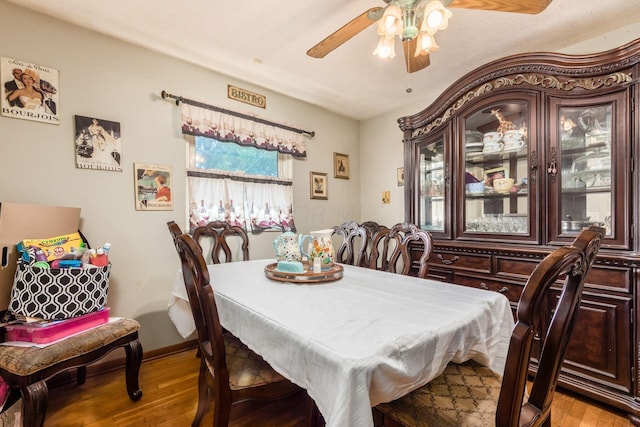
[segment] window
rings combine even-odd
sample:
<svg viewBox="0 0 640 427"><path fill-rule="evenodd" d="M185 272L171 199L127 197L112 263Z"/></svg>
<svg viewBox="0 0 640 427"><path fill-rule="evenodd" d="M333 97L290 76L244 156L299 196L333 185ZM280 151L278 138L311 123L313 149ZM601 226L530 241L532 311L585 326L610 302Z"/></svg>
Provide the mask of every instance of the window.
<svg viewBox="0 0 640 427"><path fill-rule="evenodd" d="M266 231L295 231L292 208L292 184L291 180L292 162L291 156L250 146L242 146L232 142L225 142L210 138L197 136L191 139L187 181L190 207L189 218L190 228L205 224L211 221L224 221L235 226L240 226L254 233Z"/></svg>
<svg viewBox="0 0 640 427"><path fill-rule="evenodd" d="M306 149L303 135L296 129L180 98L182 107L181 128L188 145L187 179L190 229L217 220L244 227L254 233L270 230L295 230L292 208L292 177L294 157L306 158Z"/></svg>
<svg viewBox="0 0 640 427"><path fill-rule="evenodd" d="M195 169L215 169L223 171L232 172L241 171L249 175L257 175L274 177L278 177L278 155L277 151L269 151L256 148L252 146L242 146L237 144L219 141L215 139L196 136L195 139Z"/></svg>

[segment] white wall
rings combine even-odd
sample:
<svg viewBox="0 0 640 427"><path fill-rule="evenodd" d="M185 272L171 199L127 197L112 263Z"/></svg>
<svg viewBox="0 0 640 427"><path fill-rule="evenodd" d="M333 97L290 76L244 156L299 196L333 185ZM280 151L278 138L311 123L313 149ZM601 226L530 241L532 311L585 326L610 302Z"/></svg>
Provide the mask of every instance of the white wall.
<svg viewBox="0 0 640 427"><path fill-rule="evenodd" d="M308 159L294 161L294 216L299 231L304 233L360 217L360 202L354 195L360 190L359 124L355 121L265 89L38 14L0 0L0 55L59 69L59 109L62 123L53 125L0 116L0 201L81 207L81 229L95 247L109 240L112 245L111 260L113 264L108 303L114 316L134 317L142 323L141 340L146 351L182 341L167 316L167 302L179 262L166 227L166 221L175 220L184 228L186 223L185 202L185 147L180 131L179 110L174 103L159 98L162 90L196 100L316 132L315 138L307 140ZM75 167L73 118L74 114L121 122L123 172L81 170ZM169 165L173 168L174 211L136 211L134 207L133 162ZM267 96L267 109L254 108L225 98L228 83ZM327 172L329 201L309 199L309 171ZM274 232L250 238L251 258L271 257ZM333 179L333 151L350 155L351 180Z"/></svg>
<svg viewBox="0 0 640 427"><path fill-rule="evenodd" d="M411 94L417 101L411 105L391 111L362 122L360 128L361 138L360 151L361 163L362 201L361 210L363 214L363 220L371 219L386 225L391 225L404 220L404 200L402 187L396 187L396 169L403 165L403 149L402 142L403 135L398 126L397 119L401 117L415 114L426 108L450 85L465 74L451 73L450 81L434 82L431 92ZM640 37L640 22L564 48L560 52L571 54L585 54L603 51L621 46ZM391 189L391 205L382 205L380 194L383 189Z"/></svg>

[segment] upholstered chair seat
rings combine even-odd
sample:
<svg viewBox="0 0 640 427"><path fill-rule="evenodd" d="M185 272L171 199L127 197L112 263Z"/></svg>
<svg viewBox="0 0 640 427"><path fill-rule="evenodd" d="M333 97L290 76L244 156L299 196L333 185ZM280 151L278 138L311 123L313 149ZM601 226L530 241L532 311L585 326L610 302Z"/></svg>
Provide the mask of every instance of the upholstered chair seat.
<svg viewBox="0 0 640 427"><path fill-rule="evenodd" d="M423 387L398 400L388 403L382 404L377 407L387 413L393 413L395 419L406 426L425 427L487 427L495 425L496 410L501 387L501 378L488 368L472 361L461 364L450 363L442 374Z"/></svg>
<svg viewBox="0 0 640 427"><path fill-rule="evenodd" d="M50 366L76 357L85 354L102 347L128 334L139 330L139 323L132 319L121 319L83 333L72 336L64 340L43 348L33 347L26 347L0 346L0 365L2 369L16 375L25 376L32 374Z"/></svg>
<svg viewBox="0 0 640 427"><path fill-rule="evenodd" d="M229 385L232 390L238 390L265 385L284 380L284 378L274 370L262 358L252 351L236 337L229 333L225 333L223 337L225 348L225 354L227 367L229 371Z"/></svg>

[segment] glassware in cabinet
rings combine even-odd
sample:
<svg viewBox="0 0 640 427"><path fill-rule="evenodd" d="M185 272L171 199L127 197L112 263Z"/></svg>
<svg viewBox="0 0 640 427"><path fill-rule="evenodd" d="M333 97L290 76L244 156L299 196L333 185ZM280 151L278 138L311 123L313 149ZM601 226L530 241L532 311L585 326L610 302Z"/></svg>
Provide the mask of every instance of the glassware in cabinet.
<svg viewBox="0 0 640 427"><path fill-rule="evenodd" d="M528 175L529 117L530 108L528 101L507 101L484 106L464 118L463 141L461 145L462 156L464 160L464 179L463 204L464 208L463 233L484 233L507 234L526 236L530 235L529 224L529 179Z"/></svg>
<svg viewBox="0 0 640 427"><path fill-rule="evenodd" d="M550 173L547 178L549 185L549 210L557 215L556 221L550 223L548 240L553 243L572 240L585 226L598 225L606 228L605 246L619 248L629 248L631 243L628 236L628 218L630 182L628 178L631 154L628 139L627 109L629 94L626 90L582 100L550 97L550 138L547 150L549 163L557 163L557 174Z"/></svg>
<svg viewBox="0 0 640 427"><path fill-rule="evenodd" d="M445 145L443 139L438 139L437 141L425 144L419 148L419 169L420 177L419 182L420 224L421 228L434 232L445 232L445 216L447 215L446 196L446 190L447 178L445 160Z"/></svg>

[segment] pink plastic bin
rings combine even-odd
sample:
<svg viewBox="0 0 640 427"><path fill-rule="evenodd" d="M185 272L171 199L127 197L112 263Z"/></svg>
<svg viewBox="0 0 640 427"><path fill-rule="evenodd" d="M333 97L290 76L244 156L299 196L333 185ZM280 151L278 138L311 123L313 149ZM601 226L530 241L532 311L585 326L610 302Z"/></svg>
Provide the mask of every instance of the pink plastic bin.
<svg viewBox="0 0 640 427"><path fill-rule="evenodd" d="M70 319L51 322L44 324L34 324L6 325L7 341L21 341L42 344L48 343L54 341L108 322L109 318L109 308L107 307L98 311Z"/></svg>

